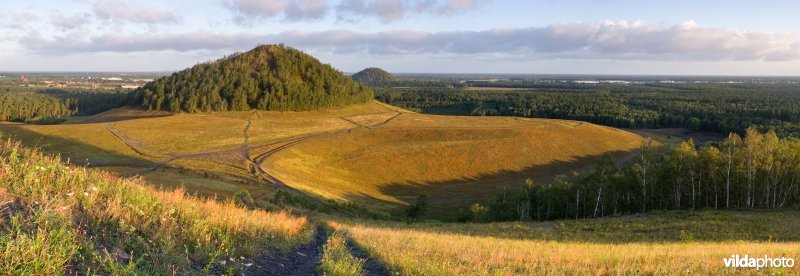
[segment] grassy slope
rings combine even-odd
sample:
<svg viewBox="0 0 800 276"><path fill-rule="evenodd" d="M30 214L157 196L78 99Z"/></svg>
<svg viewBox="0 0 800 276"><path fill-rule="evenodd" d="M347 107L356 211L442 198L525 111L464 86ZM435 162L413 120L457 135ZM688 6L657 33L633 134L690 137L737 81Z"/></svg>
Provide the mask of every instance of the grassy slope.
<svg viewBox="0 0 800 276"><path fill-rule="evenodd" d="M366 222L343 227L355 241L394 270L413 275L466 275L573 274L707 274L749 272L745 269L737 270L725 268L722 259L733 254L756 256L767 254L772 258L784 256L794 258L800 257L800 234L795 229L800 223L800 213L795 211L757 212L722 212L706 211L695 213L661 213L637 217L610 218L606 219L533 223L455 224L417 224L409 226L403 224ZM793 269L768 271L783 274L800 272L796 265Z"/></svg>
<svg viewBox="0 0 800 276"><path fill-rule="evenodd" d="M331 198L349 200L364 204L379 202L372 207L395 207L414 200L419 193L431 195L434 213L438 204L463 205L491 196L507 187L519 186L527 176L540 181L549 181L553 175L580 169L605 152L623 152L637 148L641 138L628 132L572 121L544 120L501 117L469 117L435 116L416 114L373 101L369 103L340 108L306 112L232 112L170 115L163 112L148 112L130 109L120 109L89 117L73 118L66 124L51 126L17 125L0 125L0 132L7 136L19 137L29 146L39 146L45 151L96 165L111 165L113 171L132 173L137 171L124 166L143 168L154 167L153 161L167 161L166 157L157 158L153 156L237 149L246 141L251 147L290 138L317 133L328 133L355 128L351 133L342 132L298 144L267 160L267 169L289 184ZM157 176L148 176L146 180L160 186L174 186L185 184L190 190L204 193L228 195L241 186L235 178L246 181L252 180L248 164L236 150L228 153L172 161L167 165L183 169L180 173L157 172ZM107 127L111 127L152 154L140 155L110 133ZM184 173L193 171L227 176L209 181ZM251 159L279 145L249 149ZM243 132L250 121L247 138Z"/></svg>
<svg viewBox="0 0 800 276"><path fill-rule="evenodd" d="M136 180L121 179L103 172L63 165L60 160L44 156L37 152L21 147L17 143L5 142L0 148L0 218L0 273L23 274L61 274L64 270L93 274L127 274L133 272L148 274L235 272L244 268L246 263L267 248L287 248L308 240L310 232L307 220L280 212L249 211L227 204L187 197L182 190L164 192L149 188Z"/></svg>
<svg viewBox="0 0 800 276"><path fill-rule="evenodd" d="M252 121L249 131L248 144L252 146L311 133L338 130L357 126L339 117L392 112L379 103L373 102L337 109L329 109L311 112L233 112L172 115L166 112L146 111L129 108L116 109L92 116L70 118L64 125L33 125L10 123L0 123L0 133L3 137L19 139L25 146L38 148L47 153L57 153L77 164L90 164L101 169L125 175L135 174L145 168L154 166L153 161L164 161L168 160L139 154L111 134L106 127L112 126L130 139L148 149L148 153L159 152L169 154L190 153L231 149L240 146L245 140L243 131L248 119ZM220 195L226 197L241 189L258 190L262 188L240 183L253 180L243 159L236 152L223 155L194 159L180 159L168 164L181 170L158 171L147 174L144 178L147 182L163 187L174 187L183 186L191 191L207 195ZM203 172L210 172L213 177L206 177ZM254 155L260 152L256 149L252 149Z"/></svg>
<svg viewBox="0 0 800 276"><path fill-rule="evenodd" d="M550 181L554 175L584 168L604 153L615 152L621 155L638 148L642 140L638 135L606 127L571 121L527 119L504 117L473 117L435 116L407 113L380 127L359 129L352 132L308 141L278 153L267 162L267 169L289 184L301 189L328 197L365 203L376 199L391 204L411 202L420 194L427 194L436 208L437 202L451 208L455 203L461 205L493 196L504 189L520 185L529 177L541 182Z"/></svg>
<svg viewBox="0 0 800 276"><path fill-rule="evenodd" d="M39 148L47 152L58 153L77 163L82 164L95 162L100 163L116 162L121 163L136 163L140 158L137 153L120 142L105 128L105 124L100 123L80 124L45 125L33 125L10 123L2 123L0 127L0 132L5 137L21 141L26 146Z"/></svg>

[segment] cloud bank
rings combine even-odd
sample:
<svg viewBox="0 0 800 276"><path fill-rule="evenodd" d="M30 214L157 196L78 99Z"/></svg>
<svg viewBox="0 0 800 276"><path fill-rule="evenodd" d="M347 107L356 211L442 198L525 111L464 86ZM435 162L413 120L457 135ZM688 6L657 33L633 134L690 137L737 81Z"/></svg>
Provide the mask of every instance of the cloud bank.
<svg viewBox="0 0 800 276"><path fill-rule="evenodd" d="M374 18L385 24L403 19L410 15L416 14L451 15L476 9L483 0L342 0L337 2L326 0L228 0L224 3L228 9L233 12L235 21L244 24L249 24L255 21L278 18L288 21L301 21L318 20L324 18L330 14L334 14L337 19L343 21L353 21L365 18Z"/></svg>
<svg viewBox="0 0 800 276"><path fill-rule="evenodd" d="M29 49L39 52L64 53L216 50L245 49L260 43L283 43L303 50L324 51L339 54L402 55L434 55L451 56L488 55L538 59L556 58L583 59L717 61L742 60L786 61L800 59L800 38L796 35L787 33L755 32L702 26L690 21L673 25L652 25L637 21L606 21L599 23L567 23L536 27L486 30L482 31L434 32L403 30L380 32L355 32L347 30L336 30L316 32L291 31L264 35L244 33L234 34L211 34L199 32L176 34L143 34L127 35L112 33L86 37L67 36L54 38L44 38L34 33L19 41Z"/></svg>
<svg viewBox="0 0 800 276"><path fill-rule="evenodd" d="M144 7L138 6L126 0L106 0L95 2L91 8L96 17L103 20L127 21L133 23L158 24L178 23L180 19L178 15L170 11L161 10L155 7Z"/></svg>

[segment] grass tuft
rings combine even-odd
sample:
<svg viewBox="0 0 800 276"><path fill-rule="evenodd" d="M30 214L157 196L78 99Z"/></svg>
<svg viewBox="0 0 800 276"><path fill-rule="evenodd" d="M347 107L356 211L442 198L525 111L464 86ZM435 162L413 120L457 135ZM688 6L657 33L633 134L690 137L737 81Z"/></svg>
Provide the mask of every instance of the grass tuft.
<svg viewBox="0 0 800 276"><path fill-rule="evenodd" d="M336 276L359 275L363 275L363 266L366 260L355 257L350 253L346 243L347 239L345 234L337 230L329 238L323 248L323 257L321 265L322 272L326 275Z"/></svg>
<svg viewBox="0 0 800 276"><path fill-rule="evenodd" d="M0 145L0 189L6 200L0 200L0 217L0 273L25 274L58 274L68 271L97 274L126 274L130 273L151 274L187 274L242 271L244 267L243 261L220 262L220 260L239 260L255 258L266 248L286 249L311 239L307 218L293 216L284 212L268 212L239 208L233 201L224 203L188 196L184 190L162 191L144 185L140 179L122 179L105 172L68 166L61 163L58 157L50 157L11 141L6 141Z"/></svg>

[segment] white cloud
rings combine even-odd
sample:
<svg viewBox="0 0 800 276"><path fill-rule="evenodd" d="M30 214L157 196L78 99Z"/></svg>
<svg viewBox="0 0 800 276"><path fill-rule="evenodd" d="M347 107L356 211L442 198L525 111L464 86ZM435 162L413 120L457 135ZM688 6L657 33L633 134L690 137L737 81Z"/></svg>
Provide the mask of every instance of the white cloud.
<svg viewBox="0 0 800 276"><path fill-rule="evenodd" d="M235 21L241 24L250 24L256 21L262 21L268 19L282 19L288 21L301 21L318 20L324 18L334 11L337 19L344 21L352 21L364 18L375 18L384 23L392 22L404 19L410 15L415 14L450 15L475 9L479 6L479 2L483 2L487 0L341 0L336 3L328 0L226 0L225 6L233 12Z"/></svg>
<svg viewBox="0 0 800 276"><path fill-rule="evenodd" d="M58 29L65 30L70 30L74 29L79 28L91 22L91 14L85 14L63 15L59 13L51 14L50 19L52 25Z"/></svg>
<svg viewBox="0 0 800 276"><path fill-rule="evenodd" d="M483 56L547 59L559 58L593 60L598 59L621 60L674 60L707 61L750 60L781 61L800 59L800 39L797 35L785 33L755 32L701 26L691 21L669 26L652 25L637 21L607 21L599 23L567 23L536 27L504 29L494 29L481 31L435 32L404 30L380 32L355 32L347 30L336 30L317 32L293 31L262 35L244 33L234 34L221 33L211 34L198 32L178 34L144 34L125 35L114 33L85 37L68 36L51 38L44 38L33 33L19 42L27 48L39 52L100 52L173 51L245 49L260 43L284 43L301 49L343 54L398 55Z"/></svg>
<svg viewBox="0 0 800 276"><path fill-rule="evenodd" d="M410 15L416 14L450 15L464 12L475 9L479 6L480 2L485 2L485 0L343 0L336 6L337 16L338 20L350 21L361 18L375 18L384 23L392 22L404 19Z"/></svg>
<svg viewBox="0 0 800 276"><path fill-rule="evenodd" d="M256 21L275 18L281 18L288 21L315 20L323 18L328 14L329 5L327 0L227 0L226 5L234 14L235 20L240 23L250 23L255 20Z"/></svg>
<svg viewBox="0 0 800 276"><path fill-rule="evenodd" d="M104 0L93 3L92 10L97 18L107 20L136 23L153 24L162 24L177 23L181 20L179 16L172 12L159 9L155 7L145 7L137 6L127 0Z"/></svg>

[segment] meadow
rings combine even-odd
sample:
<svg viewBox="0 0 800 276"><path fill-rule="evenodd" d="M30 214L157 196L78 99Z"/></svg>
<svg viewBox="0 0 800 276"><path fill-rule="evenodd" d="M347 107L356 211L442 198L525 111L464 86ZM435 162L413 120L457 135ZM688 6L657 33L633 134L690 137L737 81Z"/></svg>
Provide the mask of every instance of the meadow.
<svg viewBox="0 0 800 276"><path fill-rule="evenodd" d="M699 212L669 212L627 217L544 222L491 223L487 224L425 223L414 224L363 222L333 223L337 228L345 232L359 245L388 266L391 270L410 275L541 275L564 274L746 274L756 273L754 269L724 267L723 259L735 254L741 255L797 258L800 254L800 238L795 228L800 222L800 215L792 211L758 212L738 212L703 211ZM797 274L800 269L795 268L762 269L758 272L765 274Z"/></svg>
<svg viewBox="0 0 800 276"><path fill-rule="evenodd" d="M0 134L49 153L58 153L75 164L87 165L126 176L139 174L155 186L173 189L181 186L205 196L228 198L241 189L258 194L273 194L269 186L255 185L262 179L255 171L256 164L285 184L318 197L367 206L378 211L393 212L413 201L421 194L432 195L432 216L444 215L441 206L455 204L463 207L473 202L487 199L503 189L520 185L529 177L547 182L555 175L583 169L605 153L613 153L621 158L638 148L643 138L630 132L573 121L550 120L504 117L455 117L418 114L372 101L368 103L338 108L304 112L254 111L171 114L160 111L147 111L128 108L116 109L92 116L72 117L61 125L37 125L6 123L0 125Z"/></svg>
<svg viewBox="0 0 800 276"><path fill-rule="evenodd" d="M282 211L249 210L235 205L232 201L222 202L187 196L184 188L167 191L155 189L136 179L122 179L105 172L61 164L61 160L21 146L16 142L6 141L0 147L0 218L0 269L3 273L44 275L81 273L92 274L185 274L238 273L244 270L266 250L285 250L308 241L313 229L306 218L292 215Z"/></svg>
<svg viewBox="0 0 800 276"><path fill-rule="evenodd" d="M528 177L540 182L550 182L553 176L582 170L594 163L605 153L612 153L621 159L635 152L644 140L636 134L601 126L573 121L529 119L506 117L467 117L424 115L412 113L405 113L378 127L358 129L304 142L274 154L264 164L264 168L292 187L329 198L357 202L377 209L396 208L413 202L421 195L428 195L432 216L453 215L453 207L463 207L509 189L522 186Z"/></svg>

